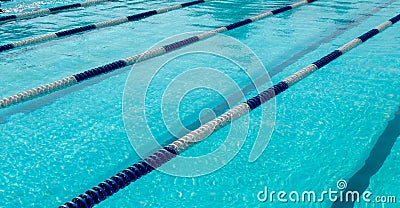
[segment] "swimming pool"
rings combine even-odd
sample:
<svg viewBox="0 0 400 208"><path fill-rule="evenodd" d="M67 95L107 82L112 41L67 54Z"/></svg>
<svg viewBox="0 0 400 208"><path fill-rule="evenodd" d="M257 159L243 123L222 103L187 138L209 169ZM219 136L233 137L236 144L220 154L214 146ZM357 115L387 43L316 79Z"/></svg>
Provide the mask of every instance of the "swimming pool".
<svg viewBox="0 0 400 208"><path fill-rule="evenodd" d="M399 84L399 37L397 24L309 77L276 98L276 122L275 129L267 149L255 163L248 163L248 155L252 147L255 135L250 134L238 155L224 167L210 174L194 178L176 177L157 172L142 178L100 204L99 207L161 207L184 206L203 207L207 206L294 207L330 207L332 202L308 204L262 203L257 200L257 193L267 186L271 190L299 191L310 190L320 191L335 187L338 179L349 179L362 167L372 148L398 109L400 103ZM60 205L135 162L139 159L132 148L125 132L122 113L123 94L128 72L123 72L99 82L93 82L24 104L1 110L2 158L0 196L4 207L52 207ZM168 37L185 32L204 31L244 19L252 15L291 3L287 1L266 2L262 1L211 1L204 4L159 15L142 20L73 37L8 52L1 54L1 98L98 66L145 51L154 44ZM345 1L335 2L319 1L312 4L295 9L225 33L241 41L254 51L271 74L273 84L396 14L400 5L398 1L363 1L359 2ZM172 5L167 1L157 1L145 2L129 1L125 2L113 2L1 26L1 45L38 35L119 17L165 6ZM400 171L396 165L399 159L398 143L395 143L391 153L378 173L372 177L369 189L376 194L400 196L399 182L395 179ZM218 93L200 91L184 99L182 105L184 120L195 121L203 108L211 108L218 104ZM220 136L227 133L224 129L191 149L186 154L198 155L218 146ZM155 114L149 121L158 130L157 135L165 135L165 127L158 123L159 116ZM41 1L47 7L76 2L70 1ZM202 59L204 66L222 67L225 63ZM187 66L197 66L195 59L182 61ZM19 2L6 2L3 7L17 7ZM257 120L260 111L250 113L252 119ZM292 64L286 67L282 64L292 60ZM375 11L387 2L392 4ZM382 204L370 204L371 207L382 207ZM397 207L394 203L384 207ZM203 93L209 93L206 100ZM170 138L158 138L162 141ZM356 207L365 207L364 203ZM241 85L248 85L242 80ZM216 101L210 102L215 97Z"/></svg>

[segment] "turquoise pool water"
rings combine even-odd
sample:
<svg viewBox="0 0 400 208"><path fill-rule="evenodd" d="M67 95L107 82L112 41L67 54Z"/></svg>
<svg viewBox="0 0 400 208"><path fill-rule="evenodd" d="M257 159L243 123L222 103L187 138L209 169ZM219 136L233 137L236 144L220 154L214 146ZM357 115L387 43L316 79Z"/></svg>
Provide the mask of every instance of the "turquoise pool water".
<svg viewBox="0 0 400 208"><path fill-rule="evenodd" d="M395 25L312 75L277 97L275 129L268 147L256 162L248 163L248 157L256 134L250 134L238 155L224 167L210 174L194 178L180 178L156 172L142 178L100 204L98 207L309 207L331 207L331 201L319 203L260 203L256 194L267 186L270 190L299 191L313 190L319 192L335 187L339 179L349 179L362 167L372 148L400 106L400 44L399 26ZM0 207L54 207L60 205L139 160L131 145L125 132L122 113L122 101L125 83L130 72L126 71L98 82L93 81L35 101L0 111L1 130ZM4 97L92 68L142 52L163 39L181 33L207 30L241 20L255 14L288 4L293 1L213 1L122 25L0 54L0 96ZM320 1L251 24L225 33L241 41L254 51L268 70L274 71L273 84L277 82L395 15L399 12L400 2L395 1L378 11L375 9L391 1ZM177 3L158 1L118 1L0 26L1 45L30 37L128 15ZM383 166L371 179L368 189L376 195L391 195L400 197L400 183L397 179L399 174L400 144L396 142ZM183 100L182 109L192 112L182 115L184 120L195 121L203 107L213 108L217 103L212 98L220 98L216 92L197 91ZM191 149L185 155L198 155L219 145L219 139L228 131L224 129ZM39 1L2 2L2 8L14 8L21 4L27 7ZM72 1L40 1L40 9L76 2ZM396 204L360 203L355 207L396 207ZM158 135L167 134L155 115L150 121L155 125L160 125ZM256 121L262 108L249 114ZM219 66L211 60L204 60L203 65ZM294 60L290 66L279 67L288 60ZM303 52L305 56L291 57ZM187 66L197 65L188 61ZM170 138L158 138L162 142ZM203 99L206 92L209 99ZM255 96L255 91L247 96Z"/></svg>

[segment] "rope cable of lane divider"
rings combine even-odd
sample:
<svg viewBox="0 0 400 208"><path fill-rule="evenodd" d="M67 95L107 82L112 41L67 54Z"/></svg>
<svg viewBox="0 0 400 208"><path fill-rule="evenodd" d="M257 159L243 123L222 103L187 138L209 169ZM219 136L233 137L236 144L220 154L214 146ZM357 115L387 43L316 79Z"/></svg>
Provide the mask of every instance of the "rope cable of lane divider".
<svg viewBox="0 0 400 208"><path fill-rule="evenodd" d="M225 113L201 126L195 130L178 139L152 155L120 172L96 186L61 206L62 208L83 207L92 207L118 191L124 188L133 182L156 169L187 149L192 145L200 142L221 128L227 125L235 120L260 106L260 105L273 98L317 70L321 68L345 53L371 38L377 34L400 20L400 13L398 15L386 21L355 39L338 48L329 54L291 75L275 85L262 92L256 96L237 106Z"/></svg>
<svg viewBox="0 0 400 208"><path fill-rule="evenodd" d="M89 0L89 1L72 4L49 8L38 10L17 14L5 16L0 17L0 24L11 21L15 20L26 19L31 19L36 17L43 16L73 9L81 7L85 7L105 2L109 1L113 1L111 0Z"/></svg>
<svg viewBox="0 0 400 208"><path fill-rule="evenodd" d="M0 52L6 51L20 47L35 44L42 42L47 41L58 38L69 36L80 33L86 32L97 29L102 28L110 27L114 26L133 21L137 21L151 16L168 12L174 10L198 4L203 3L210 0L198 0L189 2L152 10L133 15L101 22L84 26L74 28L44 35L28 39L23 40L16 42L3 45L0 46Z"/></svg>
<svg viewBox="0 0 400 208"><path fill-rule="evenodd" d="M256 21L288 10L302 5L316 1L317 0L304 0L294 4L263 13L229 25L217 28L183 40L179 41L154 49L117 61L89 70L70 76L54 82L27 90L0 100L0 109L8 107L12 105L27 101L74 85L76 85L88 79L102 75L148 59L162 55L169 52L213 36L219 33L234 29Z"/></svg>

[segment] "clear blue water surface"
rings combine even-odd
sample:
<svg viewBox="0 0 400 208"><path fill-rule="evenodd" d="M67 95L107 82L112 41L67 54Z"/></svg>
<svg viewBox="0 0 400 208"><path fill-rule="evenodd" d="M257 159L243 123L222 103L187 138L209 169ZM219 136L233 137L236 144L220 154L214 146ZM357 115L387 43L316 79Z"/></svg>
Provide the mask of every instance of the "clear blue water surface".
<svg viewBox="0 0 400 208"><path fill-rule="evenodd" d="M400 103L400 40L399 25L395 25L297 84L276 98L276 126L270 143L263 155L254 163L248 163L248 155L252 147L255 135L250 135L238 155L223 168L208 175L194 178L180 178L156 172L144 177L103 202L97 207L329 207L331 202L308 204L260 203L256 194L266 186L271 190L299 191L310 190L320 191L335 188L337 180L350 178L363 164L376 141L396 112ZM32 102L0 111L1 116L0 125L0 207L55 207L67 201L139 160L131 145L125 132L122 116L122 102L124 86L129 73L125 71L100 81L93 81ZM89 69L145 51L154 44L168 37L185 32L202 31L229 24L268 10L288 4L293 1L221 1L217 0L133 22L0 54L0 97L8 96ZM297 58L290 66L282 68L271 80L275 83L397 14L400 7L400 2L396 1L377 12L370 12L389 1L359 0L326 1L322 0L225 33L241 41L254 51L269 71L298 53L307 50L306 56ZM112 2L38 18L0 25L0 45L31 37L137 13L186 1L171 2L163 0L151 1L128 1ZM396 195L400 201L399 163L400 159L399 142L396 142L391 153L378 173L372 177L368 190L377 194ZM182 104L182 109L191 109L184 119L194 121L204 107L214 108L213 97L220 99L217 93L207 91L208 99L204 99L200 91L189 96ZM2 2L2 8L22 8L14 13L29 11L34 8L45 8L72 3L77 1L31 1ZM223 130L190 149L186 155L198 155L219 144L218 137L227 133ZM260 113L260 109L250 113L254 120ZM159 135L166 134L165 129L160 126ZM368 204L369 207L383 207L382 204ZM339 35L323 40L339 31ZM397 206L385 203L384 208ZM316 43L320 43L316 48L308 49ZM367 207L357 203L356 207ZM156 114L152 121L156 124Z"/></svg>

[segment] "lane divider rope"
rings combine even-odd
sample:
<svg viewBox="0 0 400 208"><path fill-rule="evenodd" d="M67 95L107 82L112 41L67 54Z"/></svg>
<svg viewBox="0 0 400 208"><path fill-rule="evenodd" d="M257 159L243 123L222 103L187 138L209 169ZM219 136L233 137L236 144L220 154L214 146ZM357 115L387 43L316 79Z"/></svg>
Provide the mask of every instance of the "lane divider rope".
<svg viewBox="0 0 400 208"><path fill-rule="evenodd" d="M49 8L28 12L12 15L4 16L0 17L0 24L11 21L15 20L26 19L30 19L51 14L59 13L60 12L81 7L85 7L105 2L111 0L89 0L89 1L72 4Z"/></svg>
<svg viewBox="0 0 400 208"><path fill-rule="evenodd" d="M294 4L263 13L238 22L211 30L189 38L179 41L154 49L117 61L89 70L70 76L54 82L27 90L0 100L0 109L9 107L9 106L20 103L61 90L68 87L79 84L79 83L92 78L117 70L154 57L160 56L169 52L191 44L196 42L213 36L220 33L240 27L264 18L287 11L305 4L317 1L318 0L304 0Z"/></svg>
<svg viewBox="0 0 400 208"><path fill-rule="evenodd" d="M133 21L137 21L155 15L165 13L170 11L179 9L198 4L203 3L210 0L198 0L189 2L152 10L133 15L101 22L84 26L74 28L44 35L28 39L23 40L16 42L3 45L0 46L0 52L6 51L20 47L35 44L46 41L52 40L58 38L69 36L76 34L91 31L97 29L103 28L110 27Z"/></svg>
<svg viewBox="0 0 400 208"><path fill-rule="evenodd" d="M355 39L338 48L329 54L291 75L282 81L243 103L233 108L227 112L189 133L148 157L142 161L131 166L112 177L89 190L61 206L59 208L92 207L115 193L119 190L124 188L141 177L151 172L167 162L193 145L200 142L221 128L227 125L235 120L260 106L260 105L273 98L317 70L321 68L345 53L371 38L377 34L400 20L400 13L398 15L386 21Z"/></svg>

